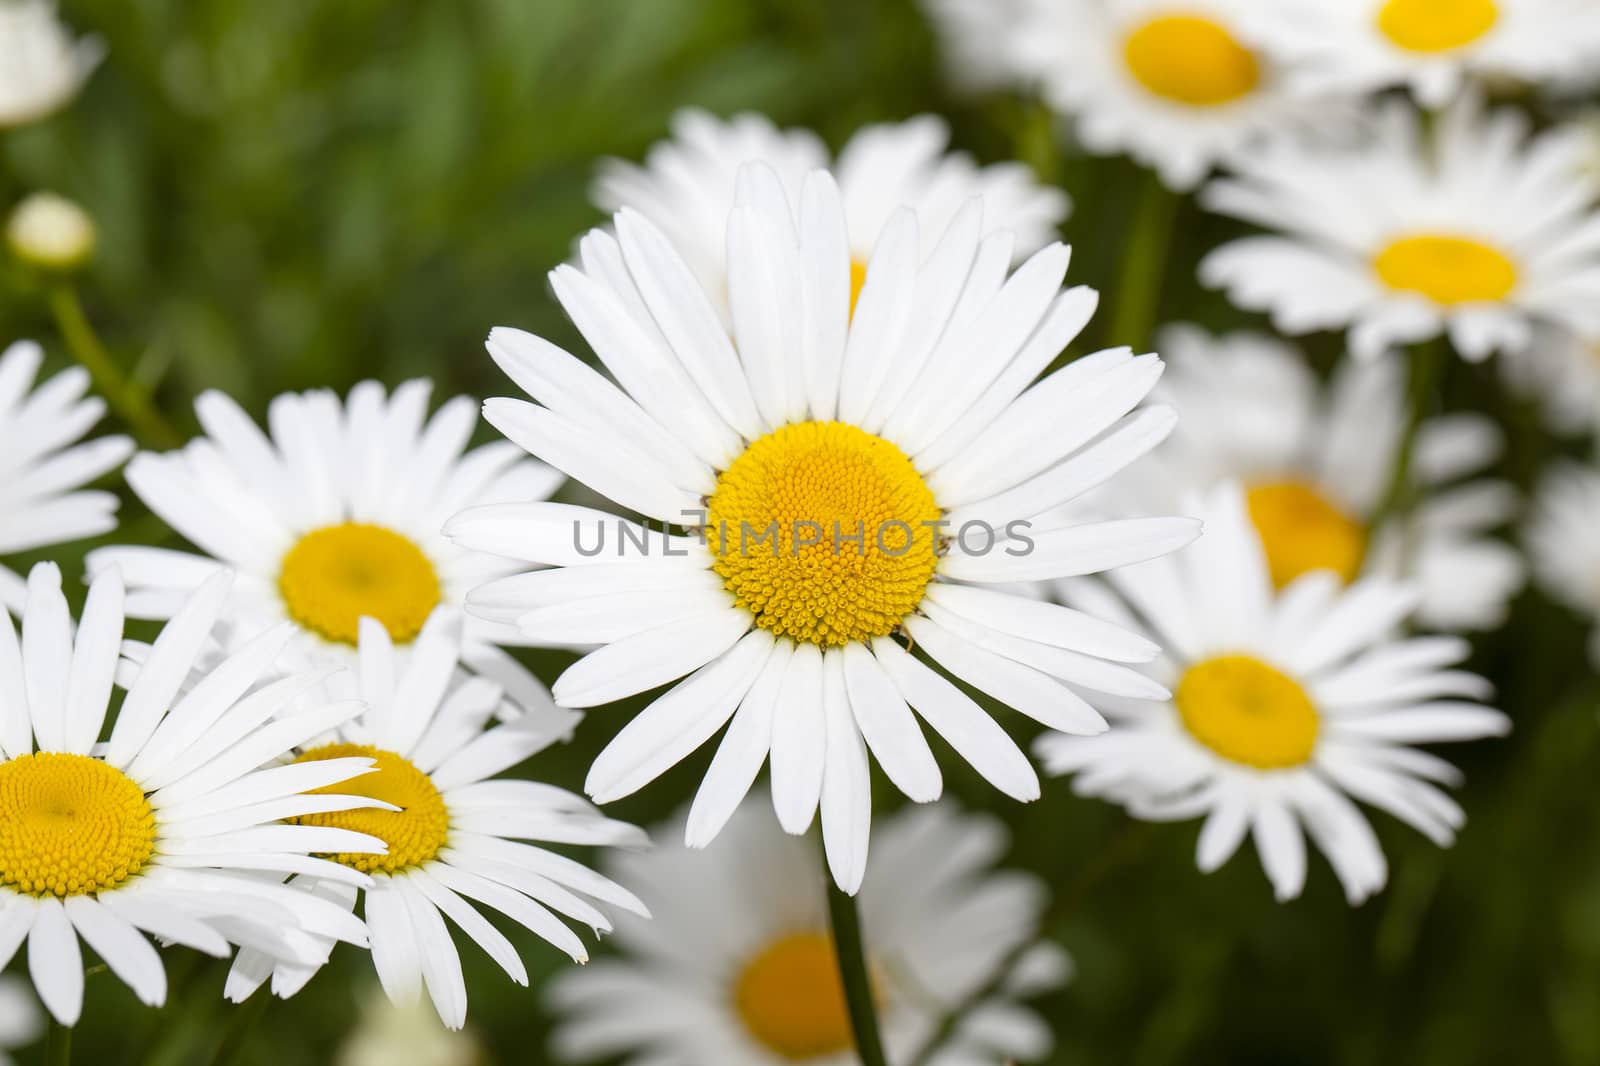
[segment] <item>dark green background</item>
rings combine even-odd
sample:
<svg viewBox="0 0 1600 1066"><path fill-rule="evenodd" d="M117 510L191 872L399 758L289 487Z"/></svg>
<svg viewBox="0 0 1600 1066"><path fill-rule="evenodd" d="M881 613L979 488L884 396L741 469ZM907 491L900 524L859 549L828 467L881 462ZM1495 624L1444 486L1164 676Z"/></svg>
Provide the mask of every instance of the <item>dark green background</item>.
<svg viewBox="0 0 1600 1066"><path fill-rule="evenodd" d="M640 156L679 105L760 110L841 143L858 124L934 110L950 116L960 145L990 160L1022 155L1074 192L1072 278L1113 290L1133 200L1144 179L1126 162L1088 160L1052 147L1047 119L1019 98L958 99L941 86L932 38L908 0L464 0L434 4L369 0L79 0L63 5L71 23L105 36L110 55L73 108L38 127L0 135L0 204L48 187L83 202L99 223L102 247L81 288L91 317L121 360L187 434L191 398L205 386L227 389L259 416L277 390L431 375L441 394L509 392L480 347L489 326L520 325L582 351L543 281L584 228L600 221L585 194L598 155ZM1053 880L1067 902L1053 931L1080 962L1077 982L1039 1005L1060 1038L1054 1062L1100 1066L1504 1066L1600 1062L1600 863L1595 841L1596 694L1578 621L1526 595L1507 630L1481 642L1477 665L1494 679L1517 728L1511 739L1447 752L1467 768L1469 824L1457 848L1443 853L1392 820L1375 815L1394 872L1385 894L1352 911L1318 859L1305 900L1277 906L1250 851L1210 878L1193 869L1194 825L1141 827L1051 781L1041 802L1022 808L997 797L943 752L950 794L1003 815L1015 828L1014 862ZM220 1001L222 967L171 952L172 1006L147 1012L111 977L92 979L76 1062L206 1063L237 1012ZM303 996L273 1005L240 1063L328 1062L368 983L368 960L349 949ZM466 945L472 1024L501 1063L543 1064L546 1029L535 992L515 988L474 948ZM1232 228L1183 204L1169 253L1161 314L1223 325L1243 321L1193 284L1193 263ZM1504 473L1526 486L1560 443L1542 437L1526 408L1501 397L1492 370L1453 366L1447 405L1491 410L1512 435ZM0 338L35 335L66 360L36 281L9 265L0 276ZM573 788L627 709L594 711L572 746L528 768ZM615 812L649 825L689 797L710 755L704 752ZM161 543L168 535L132 500L117 539ZM517 935L535 979L562 964L552 948ZM1310 344L1323 366L1337 353L1333 337ZM75 572L82 554L77 546L54 554ZM564 657L550 654L540 665L553 678ZM898 802L880 790L880 815Z"/></svg>

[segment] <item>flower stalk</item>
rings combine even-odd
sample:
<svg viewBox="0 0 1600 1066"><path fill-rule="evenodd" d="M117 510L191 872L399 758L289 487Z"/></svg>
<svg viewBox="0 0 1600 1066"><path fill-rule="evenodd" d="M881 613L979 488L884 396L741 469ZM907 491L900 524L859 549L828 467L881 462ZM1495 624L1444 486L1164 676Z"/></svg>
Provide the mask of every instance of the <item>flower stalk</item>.
<svg viewBox="0 0 1600 1066"><path fill-rule="evenodd" d="M1165 187L1157 175L1151 173L1144 176L1128 230L1129 235L1122 260L1110 323L1109 343L1114 346L1128 345L1138 352L1150 343L1160 307L1167 257L1179 199Z"/></svg>
<svg viewBox="0 0 1600 1066"><path fill-rule="evenodd" d="M52 1017L49 1022L46 1039L45 1060L46 1066L70 1066L72 1029L61 1024Z"/></svg>
<svg viewBox="0 0 1600 1066"><path fill-rule="evenodd" d="M863 1066L887 1066L879 1029L876 1001L873 994L856 899L837 887L824 862L824 877L827 883L828 904L835 948L848 1010L859 1057Z"/></svg>
<svg viewBox="0 0 1600 1066"><path fill-rule="evenodd" d="M1444 364L1446 360L1445 341L1442 337L1416 345L1410 357L1410 378L1408 392L1408 416L1397 450L1389 481L1370 522L1370 530L1380 530L1388 520L1409 510L1413 502L1413 470L1416 447L1421 427L1432 411L1434 399L1442 387Z"/></svg>
<svg viewBox="0 0 1600 1066"><path fill-rule="evenodd" d="M52 288L49 295L50 310L67 345L74 357L89 373L98 392L103 396L114 413L125 423L142 446L165 450L182 445L182 438L150 401L149 396L124 374L94 330L73 287L63 284Z"/></svg>

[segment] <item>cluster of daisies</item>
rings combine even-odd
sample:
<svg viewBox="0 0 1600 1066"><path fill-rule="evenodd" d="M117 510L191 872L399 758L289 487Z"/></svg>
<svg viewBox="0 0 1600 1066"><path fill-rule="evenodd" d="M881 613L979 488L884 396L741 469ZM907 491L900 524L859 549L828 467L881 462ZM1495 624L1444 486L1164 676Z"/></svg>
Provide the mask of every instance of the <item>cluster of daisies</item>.
<svg viewBox="0 0 1600 1066"><path fill-rule="evenodd" d="M1127 153L1207 208L1261 228L1206 255L1199 277L1287 335L1342 330L1350 353L1327 381L1277 335L1166 326L1153 354L1116 346L1068 359L1100 297L1066 281L1071 253L1056 237L1072 205L1020 164L979 165L932 115L861 130L834 156L812 132L689 111L642 163L606 162L593 191L611 222L586 234L549 284L589 349L579 356L517 328L493 329L487 352L522 396L488 400L481 415L505 439L473 448L479 405L459 396L434 406L427 381L279 395L258 420L220 392L195 401L201 436L162 454L89 433L106 412L77 369L35 385L43 352L22 342L0 356L0 554L36 551L115 529L111 473L188 547L104 546L88 554L87 600L75 620L53 563L0 579L0 966L24 949L33 992L61 1026L80 1019L87 947L146 1004L166 1000L164 952L180 947L231 959L220 989L230 999L298 993L339 950L365 949L390 1001L428 1001L448 1028L465 1024L469 997L452 926L522 985L529 970L493 913L585 962L583 928L616 935L619 953L551 984L559 1056L678 1066L857 1062L850 1003L828 917L829 895L859 895L867 980L891 1061L975 1066L1047 1056L1051 1031L1022 1001L1067 980L1071 962L1048 942L1049 886L1003 870L1004 827L949 802L931 736L1001 794L1026 803L1043 795L1037 766L1146 820L1201 820L1196 864L1215 870L1250 839L1280 900L1303 891L1312 843L1355 904L1384 887L1387 862L1360 804L1388 812L1443 846L1462 826L1454 766L1419 746L1497 736L1509 729L1461 634L1499 627L1526 574L1506 535L1525 507L1490 473L1503 445L1494 421L1407 402L1408 367L1443 345L1546 393L1556 432L1592 432L1600 418L1600 164L1578 126L1533 130L1523 111L1485 101L1507 79L1559 89L1600 62L1600 9L1583 0L927 0L963 85L1036 90L1089 153ZM1600 616L1600 469L1574 463L1551 473L1527 531L1534 572L1572 606ZM60 104L100 57L63 32L44 0L0 6L30 62L0 69L0 116L15 124ZM715 749L692 802L657 838L601 813L702 748ZM577 729L612 729L578 796L517 769ZM0 1040L30 1034L31 997L0 984ZM578 654L548 690L514 650L535 645ZM873 830L874 768L912 803ZM584 725L582 711L624 701L637 711ZM124 639L125 619L159 623L152 643ZM564 847L607 847L602 874ZM556 501L568 482L597 507ZM750 796L765 767L770 803Z"/></svg>

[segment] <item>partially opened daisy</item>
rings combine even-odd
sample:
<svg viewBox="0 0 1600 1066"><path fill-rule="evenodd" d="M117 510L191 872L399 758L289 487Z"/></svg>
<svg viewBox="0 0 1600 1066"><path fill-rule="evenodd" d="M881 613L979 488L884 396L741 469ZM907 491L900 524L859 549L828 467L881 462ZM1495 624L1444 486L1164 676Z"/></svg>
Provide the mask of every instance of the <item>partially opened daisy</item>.
<svg viewBox="0 0 1600 1066"><path fill-rule="evenodd" d="M82 438L104 414L105 402L85 395L90 383L88 372L76 367L63 371L36 388L32 387L44 356L41 348L32 342L16 342L0 353L0 555L47 547L105 533L116 527L117 497L109 491L83 491L82 487L118 467L134 449L127 437L113 436L82 443ZM0 564L0 609L21 607L25 584L14 571Z"/></svg>
<svg viewBox="0 0 1600 1066"><path fill-rule="evenodd" d="M198 549L198 553L136 546L99 549L88 556L91 572L119 567L129 584L129 614L141 618L169 618L192 589L223 566L238 574L221 637L231 646L287 619L296 627L287 662L308 667L354 663L360 618L377 619L398 646L410 646L438 605L459 607L470 587L518 568L515 562L461 549L439 532L446 518L469 505L548 496L562 477L503 441L468 450L476 404L457 396L428 418L431 383L413 379L388 394L375 381L358 384L344 403L329 390L281 394L269 404L269 437L229 396L213 391L201 395L195 409L205 433L179 451L136 455L125 473L130 486L149 508ZM467 626L462 662L493 679L525 706L549 701L543 686L498 644L517 641L515 631L476 619Z"/></svg>
<svg viewBox="0 0 1600 1066"><path fill-rule="evenodd" d="M461 962L444 919L459 927L521 986L529 976L515 948L479 910L486 907L507 917L581 962L588 958L582 942L557 914L607 932L611 921L588 898L646 915L636 897L571 859L536 844L637 846L647 841L639 829L604 817L582 798L544 783L495 776L563 738L576 715L536 707L486 730L503 698L496 684L457 671L462 631L460 613L442 608L427 622L410 655L401 657L382 624L363 619L358 673L365 712L301 746L293 765L318 766L355 757L374 761L376 771L342 787L381 802L383 806L306 815L298 823L359 832L388 845L384 854L354 847L337 849L331 860L361 880L364 921L378 978L391 1001L402 1006L417 1002L424 986L440 1019L453 1030L462 1028L468 1007ZM315 960L273 958L269 952L240 952L226 986L228 998L241 1002L270 978L274 994L292 996L326 963L335 943L329 938ZM360 887L350 879L295 878L290 889L352 908Z"/></svg>
<svg viewBox="0 0 1600 1066"><path fill-rule="evenodd" d="M1593 534L1600 520L1600 469L1564 460L1554 465L1543 477L1523 539L1538 585L1548 596L1585 616L1592 625L1600 619L1600 545ZM1600 627L1591 628L1589 648L1592 661L1600 666Z"/></svg>
<svg viewBox="0 0 1600 1066"><path fill-rule="evenodd" d="M1448 104L1468 78L1491 82L1556 83L1591 71L1600 60L1600 8L1587 0L1275 0L1252 6L1253 27L1267 45L1284 56L1307 87L1335 87L1362 91L1406 85L1430 108Z"/></svg>
<svg viewBox="0 0 1600 1066"><path fill-rule="evenodd" d="M1466 94L1426 130L1419 115L1400 100L1380 104L1366 135L1354 144L1280 140L1236 163L1236 175L1216 180L1201 193L1203 205L1278 232L1234 241L1212 252L1200 263L1201 280L1226 292L1243 309L1268 312L1279 330L1291 334L1349 327L1354 354L1372 358L1392 346L1425 341L1446 332L1460 356L1475 361L1529 344L1535 322L1548 321L1585 333L1600 332L1600 177L1585 168L1583 136L1571 126L1529 137L1527 118L1512 109L1485 110L1476 94Z"/></svg>
<svg viewBox="0 0 1600 1066"><path fill-rule="evenodd" d="M21 125L41 119L58 109L74 96L103 56L103 45L94 37L77 38L57 17L55 0L8 0L0 5L0 129Z"/></svg>
<svg viewBox="0 0 1600 1066"><path fill-rule="evenodd" d="M1267 335L1244 333L1214 338L1192 326L1163 329L1159 342L1170 369L1155 394L1182 414L1179 431L1128 479L1140 506L1177 508L1180 496L1230 480L1243 482L1252 523L1262 540L1272 582L1280 590L1310 570L1330 570L1346 583L1366 574L1409 578L1421 594L1416 620L1437 629L1490 628L1503 622L1508 601L1523 585L1523 567L1517 550L1491 535L1511 521L1519 502L1509 483L1475 476L1498 457L1503 441L1490 420L1470 413L1430 418L1420 428L1410 469L1421 499L1407 514L1391 514L1374 528L1399 456L1407 415L1404 369L1396 360L1342 364L1328 387L1321 386L1298 350Z"/></svg>
<svg viewBox="0 0 1600 1066"><path fill-rule="evenodd" d="M38 1005L21 980L9 977L0 977L0 1066L13 1066L13 1060L8 1053L31 1044L41 1036L44 1029L43 1020Z"/></svg>
<svg viewBox="0 0 1600 1066"><path fill-rule="evenodd" d="M1299 896L1307 874L1306 834L1328 859L1353 904L1383 888L1387 863L1369 823L1352 799L1386 810L1445 847L1465 820L1460 807L1439 787L1460 781L1455 767L1413 745L1501 736L1510 728L1505 716L1481 704L1491 688L1484 679L1455 667L1470 651L1459 638L1396 636L1418 599L1408 586L1381 578L1364 578L1346 587L1329 571L1309 573L1277 592L1239 487L1225 484L1202 500L1205 536L1181 554L1108 575L1117 596L1096 581L1065 582L1068 601L1141 626L1168 650L1150 669L1174 693L1168 701L1117 700L1107 707L1114 728L1100 737L1045 736L1037 747L1051 773L1074 774L1076 791L1121 803L1137 817L1163 821L1205 817L1196 862L1207 873L1223 865L1250 834L1279 900Z"/></svg>
<svg viewBox="0 0 1600 1066"><path fill-rule="evenodd" d="M347 886L366 882L365 875L312 855L318 851L383 848L382 841L335 826L284 826L282 819L368 806L377 801L343 792L373 766L369 757L336 758L308 767L271 766L295 745L343 723L361 708L354 702L312 705L289 717L275 717L321 680L317 675L281 675L272 666L292 634L287 626L264 633L208 672L192 674L230 587L228 574L207 580L161 632L128 691L106 741L101 743L122 638L124 590L115 571L95 579L75 634L55 566L41 563L30 572L20 643L8 615L0 611L0 968L27 941L28 970L41 1000L58 1022L71 1027L81 1011L85 968L79 938L147 1005L162 1005L168 988L160 954L145 935L223 957L234 944L301 962L316 956L324 937L366 944L365 930L346 910L270 880L288 873L315 873Z"/></svg>
<svg viewBox="0 0 1600 1066"><path fill-rule="evenodd" d="M1565 329L1546 327L1536 331L1532 342L1524 349L1507 353L1500 366L1508 383L1519 392L1537 402L1547 425L1558 433L1592 433L1600 428L1600 336L1586 337Z"/></svg>
<svg viewBox="0 0 1600 1066"><path fill-rule="evenodd" d="M357 1019L341 1042L334 1066L394 1066L397 1062L410 1066L481 1066L491 1060L482 1042L471 1029L449 1030L440 1024L431 1005L419 1001L403 1006L393 1005L379 987L362 991Z"/></svg>
<svg viewBox="0 0 1600 1066"><path fill-rule="evenodd" d="M902 122L863 127L853 136L831 165L842 197L853 294L859 294L868 260L893 213L904 204L917 210L925 254L968 200L982 197L984 233L1010 232L1014 256L1027 257L1054 238L1071 205L1063 191L1042 185L1025 165L1013 162L979 166L967 153L949 151L949 129L941 118L926 114ZM739 170L746 162L763 161L776 170L791 201L798 206L801 185L809 171L830 165L828 150L816 133L801 129L780 130L763 115L746 113L725 120L691 108L674 117L674 139L653 146L643 166L620 160L606 161L593 188L594 201L605 210L634 209L662 230L716 301L724 303L728 294L727 235Z"/></svg>
<svg viewBox="0 0 1600 1066"><path fill-rule="evenodd" d="M1029 79L1037 81L1048 104L1074 119L1079 140L1096 155L1124 153L1158 171L1164 184L1184 191L1198 184L1215 164L1233 159L1267 133L1314 123L1324 127L1339 117L1348 104L1290 89L1286 70L1242 36L1241 15L1248 5L1234 0L1021 0L1021 10L1005 21L1014 61ZM989 18L1003 19L1002 5L993 5Z"/></svg>
<svg viewBox="0 0 1600 1066"><path fill-rule="evenodd" d="M1051 244L1008 279L1009 235L984 236L981 205L970 200L924 260L920 217L908 207L895 213L878 243L852 315L850 254L840 193L827 171L810 175L795 206L769 166L747 166L728 231L732 334L665 235L636 211L619 212L615 232L585 237L586 270L564 265L551 274L556 294L618 384L540 338L504 328L490 334L490 355L536 402L489 400L485 417L509 437L624 508L698 533L655 533L602 510L536 501L471 508L446 529L463 545L551 567L488 583L469 597L470 610L518 627L528 640L602 645L565 671L552 690L561 706L594 707L682 680L630 721L592 765L585 789L602 804L634 793L731 723L687 825L691 845L712 840L771 754L773 798L783 827L803 833L819 808L834 877L852 892L865 872L870 816L869 750L907 796L928 801L940 794L941 774L911 708L999 789L1023 801L1038 796L1036 774L1000 725L957 686L907 649L912 641L945 670L1044 724L1093 733L1105 724L1077 690L1131 691L1151 684L1120 663L1150 659L1155 647L1093 618L1014 595L1005 585L1100 570L1172 551L1197 533L1193 520L1166 518L1048 528L1032 520L1109 477L1161 439L1174 422L1170 409L1131 413L1162 372L1158 357L1113 348L1035 380L1093 313L1094 292L1061 288L1069 252Z"/></svg>
<svg viewBox="0 0 1600 1066"><path fill-rule="evenodd" d="M771 831L770 815L748 801L732 819L723 838L703 855L672 845L611 861L612 876L649 894L655 920L622 919L615 938L622 954L555 978L547 999L559 1018L552 1049L561 1061L619 1061L632 1066L788 1066L856 1066L856 1055L813 847ZM965 1066L1036 1062L1051 1052L1050 1027L1018 1000L1052 991L1070 974L1070 961L1059 947L1034 941L1048 895L1043 884L1027 874L991 869L1007 847L1006 828L990 817L964 814L948 802L898 813L885 823L860 898L864 934L872 945L870 968L886 1052L891 1062ZM942 1023L964 1010L936 1050ZM661 835L682 833L676 824Z"/></svg>

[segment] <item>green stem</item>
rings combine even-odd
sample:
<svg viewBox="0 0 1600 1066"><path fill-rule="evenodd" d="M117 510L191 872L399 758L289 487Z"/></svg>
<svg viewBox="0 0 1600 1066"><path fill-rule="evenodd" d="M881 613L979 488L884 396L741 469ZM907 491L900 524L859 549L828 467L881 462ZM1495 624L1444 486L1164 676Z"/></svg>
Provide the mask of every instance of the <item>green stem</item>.
<svg viewBox="0 0 1600 1066"><path fill-rule="evenodd" d="M1442 382L1444 365L1447 358L1444 339L1440 337L1416 346L1411 354L1407 420L1399 443L1389 481L1369 524L1370 530L1377 531L1392 518L1408 510L1413 502L1412 468L1421 427L1433 410L1437 389Z"/></svg>
<svg viewBox="0 0 1600 1066"><path fill-rule="evenodd" d="M879 1031L877 1009L867 965L856 900L838 888L824 863L824 876L827 881L828 901L836 954L857 1049L862 1066L888 1066Z"/></svg>
<svg viewBox="0 0 1600 1066"><path fill-rule="evenodd" d="M1041 102L1031 102L1025 105L1014 135L1015 156L1030 167L1042 183L1049 185L1060 185L1061 171L1059 117Z"/></svg>
<svg viewBox="0 0 1600 1066"><path fill-rule="evenodd" d="M49 1022L46 1044L45 1060L46 1066L71 1066L71 1046L72 1028L62 1025L52 1017Z"/></svg>
<svg viewBox="0 0 1600 1066"><path fill-rule="evenodd" d="M211 1061L211 1066L229 1066L237 1062L252 1033L267 1011L272 998L267 989L263 989L234 1010L234 1015Z"/></svg>
<svg viewBox="0 0 1600 1066"><path fill-rule="evenodd" d="M182 442L182 438L152 404L147 394L129 380L96 334L83 308L75 289L65 284L52 287L49 296L49 306L64 339L77 361L87 369L97 390L144 447L159 449L177 448Z"/></svg>
<svg viewBox="0 0 1600 1066"><path fill-rule="evenodd" d="M1144 183L1134 207L1113 302L1110 335L1110 344L1132 346L1137 351L1150 343L1159 309L1169 246L1179 199L1167 189L1155 172L1144 175Z"/></svg>

